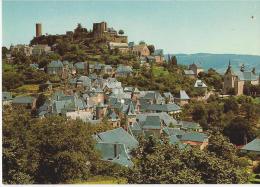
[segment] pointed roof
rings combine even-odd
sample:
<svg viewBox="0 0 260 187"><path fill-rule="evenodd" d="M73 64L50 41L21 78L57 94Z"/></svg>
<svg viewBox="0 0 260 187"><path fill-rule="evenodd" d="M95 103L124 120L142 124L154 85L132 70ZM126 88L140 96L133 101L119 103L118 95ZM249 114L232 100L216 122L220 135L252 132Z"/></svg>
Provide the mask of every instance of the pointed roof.
<svg viewBox="0 0 260 187"><path fill-rule="evenodd" d="M134 106L132 100L128 105L128 107L126 111L126 114L129 116L136 115Z"/></svg>
<svg viewBox="0 0 260 187"><path fill-rule="evenodd" d="M180 90L180 99L186 100L184 99L190 99L186 92L184 91L186 90Z"/></svg>
<svg viewBox="0 0 260 187"><path fill-rule="evenodd" d="M134 93L140 93L140 91L136 86L133 92Z"/></svg>

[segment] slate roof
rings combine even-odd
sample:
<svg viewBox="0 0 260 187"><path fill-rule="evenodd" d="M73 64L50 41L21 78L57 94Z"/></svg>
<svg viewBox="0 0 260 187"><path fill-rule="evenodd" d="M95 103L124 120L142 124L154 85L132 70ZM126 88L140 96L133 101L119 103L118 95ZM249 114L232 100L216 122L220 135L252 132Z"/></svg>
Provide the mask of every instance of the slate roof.
<svg viewBox="0 0 260 187"><path fill-rule="evenodd" d="M163 56L163 49L156 49L153 54L155 56Z"/></svg>
<svg viewBox="0 0 260 187"><path fill-rule="evenodd" d="M192 70L184 70L184 74L187 75L195 75L194 71Z"/></svg>
<svg viewBox="0 0 260 187"><path fill-rule="evenodd" d="M158 113L147 113L137 114L136 119L141 123L142 123L146 120L147 116L159 116L160 120L163 121L166 126L170 126L168 125L172 124L176 126L178 126L179 125L176 120L165 112L162 112Z"/></svg>
<svg viewBox="0 0 260 187"><path fill-rule="evenodd" d="M183 121L179 121L180 126L181 124L181 129L188 130L198 130L203 128L201 127L200 124L193 122Z"/></svg>
<svg viewBox="0 0 260 187"><path fill-rule="evenodd" d="M123 144L115 143L117 144L109 143L97 143L96 146L96 148L100 151L102 159L103 160L111 161L111 162L119 164L127 167L131 167L133 166L133 162L130 159L130 157L128 153L127 152L125 145Z"/></svg>
<svg viewBox="0 0 260 187"><path fill-rule="evenodd" d="M183 134L181 138L181 141L188 141L199 142L203 142L208 138L206 134L205 133L193 132L188 132L184 134Z"/></svg>
<svg viewBox="0 0 260 187"><path fill-rule="evenodd" d="M12 100L12 96L11 92L2 92L2 101L7 101Z"/></svg>
<svg viewBox="0 0 260 187"><path fill-rule="evenodd" d="M47 65L47 68L63 68L63 63L62 62L58 60L59 61L53 61Z"/></svg>
<svg viewBox="0 0 260 187"><path fill-rule="evenodd" d="M240 80L245 81L255 81L259 79L259 76L258 76L254 74L250 71L246 71L242 72L241 71L237 73L236 73Z"/></svg>
<svg viewBox="0 0 260 187"><path fill-rule="evenodd" d="M164 97L169 98L173 98L173 94L172 96L171 92L165 92L163 93Z"/></svg>
<svg viewBox="0 0 260 187"><path fill-rule="evenodd" d="M170 104L153 104L149 105L147 109L151 111L155 111L168 112L172 112L179 111L182 109L179 106L173 103L168 103Z"/></svg>
<svg viewBox="0 0 260 187"><path fill-rule="evenodd" d="M184 90L180 90L180 99L183 100L189 100L190 99L186 92Z"/></svg>
<svg viewBox="0 0 260 187"><path fill-rule="evenodd" d="M127 106L127 108L125 112L128 116L131 116L136 115L134 106L132 100Z"/></svg>
<svg viewBox="0 0 260 187"><path fill-rule="evenodd" d="M14 98L13 101L14 104L32 104L35 98L30 96L18 96Z"/></svg>
<svg viewBox="0 0 260 187"><path fill-rule="evenodd" d="M138 145L138 141L132 136L128 133L122 128L118 128L104 132L100 133L96 135L98 142L113 143L118 143L125 144L128 149L136 148Z"/></svg>
<svg viewBox="0 0 260 187"><path fill-rule="evenodd" d="M163 130L166 134L170 136L174 135L178 137L178 138L182 138L180 137L185 134L185 131L181 130L177 128L172 128L166 127L164 128L163 129Z"/></svg>
<svg viewBox="0 0 260 187"><path fill-rule="evenodd" d="M85 62L78 62L74 64L75 68L80 70L84 70L85 68Z"/></svg>
<svg viewBox="0 0 260 187"><path fill-rule="evenodd" d="M143 126L141 127L144 129L161 129L161 121L159 116L147 116L145 121L144 122Z"/></svg>
<svg viewBox="0 0 260 187"><path fill-rule="evenodd" d="M250 151L260 152L260 138L257 138L247 144L240 149Z"/></svg>
<svg viewBox="0 0 260 187"><path fill-rule="evenodd" d="M128 73L132 73L133 71L131 67L129 66L127 66L119 65L116 70L116 73L122 73L123 74Z"/></svg>
<svg viewBox="0 0 260 187"><path fill-rule="evenodd" d="M207 85L201 80L196 80L195 85L194 83L194 87L199 88L207 88Z"/></svg>

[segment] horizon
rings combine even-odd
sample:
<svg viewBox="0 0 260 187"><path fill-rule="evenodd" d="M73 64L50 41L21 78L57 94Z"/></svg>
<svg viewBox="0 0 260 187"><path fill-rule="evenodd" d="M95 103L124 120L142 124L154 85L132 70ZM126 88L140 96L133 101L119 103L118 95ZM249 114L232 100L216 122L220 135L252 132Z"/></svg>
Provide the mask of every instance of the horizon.
<svg viewBox="0 0 260 187"><path fill-rule="evenodd" d="M92 24L96 22L106 21L109 27L115 28L116 30L123 29L128 37L128 42L133 41L137 43L142 40L149 44L154 44L157 49L163 49L166 54L188 54L188 55L201 53L220 54L255 55L260 56L260 10L260 1L240 2L197 2L155 1L151 2L143 1L135 1L131 2L127 1L76 1L78 2L66 1L9 1L3 0L3 45L8 47L12 44L29 44L31 39L35 36L35 24L39 22L42 23L43 34L65 34L66 31L74 30L77 24L80 23L89 30L92 29Z"/></svg>

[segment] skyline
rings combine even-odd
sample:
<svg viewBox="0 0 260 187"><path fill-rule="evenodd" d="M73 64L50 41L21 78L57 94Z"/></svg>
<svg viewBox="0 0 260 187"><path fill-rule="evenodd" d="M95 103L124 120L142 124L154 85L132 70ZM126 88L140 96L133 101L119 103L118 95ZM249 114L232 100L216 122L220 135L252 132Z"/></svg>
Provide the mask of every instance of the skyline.
<svg viewBox="0 0 260 187"><path fill-rule="evenodd" d="M90 31L94 22L106 21L109 27L115 28L116 30L123 29L128 37L129 42L132 41L138 42L143 40L149 44L154 44L156 48L163 48L165 53L185 53L190 54L194 53L243 54L260 55L260 1L240 2L197 2L155 1L151 2L145 1L140 2L116 1L79 1L75 2L55 1L47 1L43 2L35 1L3 1L3 45L8 47L12 44L29 44L30 40L35 36L35 23L42 22L43 34L63 34L74 29L79 22Z"/></svg>

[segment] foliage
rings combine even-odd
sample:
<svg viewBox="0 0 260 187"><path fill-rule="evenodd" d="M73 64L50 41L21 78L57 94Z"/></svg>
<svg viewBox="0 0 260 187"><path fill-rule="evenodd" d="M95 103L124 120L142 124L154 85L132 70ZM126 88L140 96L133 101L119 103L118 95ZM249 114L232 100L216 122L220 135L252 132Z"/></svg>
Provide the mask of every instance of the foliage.
<svg viewBox="0 0 260 187"><path fill-rule="evenodd" d="M224 106L224 112L226 113L230 111L234 112L232 113L237 113L239 109L238 103L236 99L233 97L229 97L226 101L225 99Z"/></svg>
<svg viewBox="0 0 260 187"><path fill-rule="evenodd" d="M243 145L252 140L255 136L255 132L252 127L248 121L241 117L235 117L224 129L224 134L229 137L230 141L235 144L238 145Z"/></svg>
<svg viewBox="0 0 260 187"><path fill-rule="evenodd" d="M216 157L215 154L208 152L203 152L197 149L189 149L181 150L173 145L169 145L167 141L162 144L150 137L148 140L141 141L139 148L135 150L134 154L136 159L134 168L130 169L126 176L128 183L143 184L179 184L208 183L212 184L231 183L246 183L248 179L245 170L233 164L226 160Z"/></svg>
<svg viewBox="0 0 260 187"><path fill-rule="evenodd" d="M24 112L23 108L13 108L7 107L4 108L3 135L3 179L4 183L12 184L13 183L17 184L38 183L44 184L47 183L68 183L73 180L87 180L91 173L98 164L100 158L98 153L94 147L94 141L92 137L93 133L99 131L105 130L96 126L94 127L81 121L68 120L58 116L54 116L43 119L32 119L29 113Z"/></svg>

